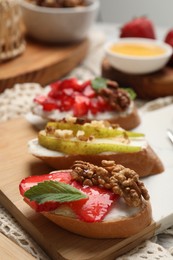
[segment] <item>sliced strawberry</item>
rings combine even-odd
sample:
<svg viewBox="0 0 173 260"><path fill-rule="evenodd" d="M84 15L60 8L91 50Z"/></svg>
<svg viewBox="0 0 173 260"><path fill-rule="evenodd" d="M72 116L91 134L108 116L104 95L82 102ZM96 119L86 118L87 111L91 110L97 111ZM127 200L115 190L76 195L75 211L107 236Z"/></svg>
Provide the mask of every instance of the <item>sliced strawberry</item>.
<svg viewBox="0 0 173 260"><path fill-rule="evenodd" d="M83 186L79 183L73 180L72 180L70 172L62 171L64 172L56 171L49 174L38 176L33 176L26 178L22 180L19 186L20 193L23 197L25 192L31 187L35 185L40 182L44 182L46 180L53 180L66 183L66 184L70 184L84 193L88 195L87 200L82 199L78 201L60 203L52 201L43 203L44 204L39 204L34 201L30 201L28 198L24 197L25 202L29 204L32 208L38 212L55 210L59 206L63 204L68 205L82 221L91 222L101 221L109 211L114 201L118 200L118 196L109 191L95 186L96 187Z"/></svg>
<svg viewBox="0 0 173 260"><path fill-rule="evenodd" d="M70 176L69 172L56 172L56 171L49 174L46 174L38 176L31 176L26 178L22 180L19 186L19 190L21 195L24 196L24 193L33 186L37 185L37 183L43 182L47 180L51 180L63 182L67 184L71 183L71 174ZM34 210L38 212L55 210L59 205L59 203L57 202L52 201L43 203L44 204L38 204L38 203L34 201L30 201L28 198L24 198L25 202L31 206Z"/></svg>
<svg viewBox="0 0 173 260"><path fill-rule="evenodd" d="M99 111L98 103L98 99L96 98L92 98L90 101L90 106L89 107L92 114L97 114Z"/></svg>
<svg viewBox="0 0 173 260"><path fill-rule="evenodd" d="M69 172L63 171L64 172L54 171L49 174L45 174L36 176L30 176L22 180L19 186L19 189L22 196L23 196L26 191L33 186L40 182L44 182L46 180L54 180L66 183L67 184L69 184L71 181L71 174L70 176Z"/></svg>
<svg viewBox="0 0 173 260"><path fill-rule="evenodd" d="M156 38L155 33L154 25L153 24L148 18L144 17L137 17L139 18L135 18L130 21L122 26L120 33L120 36L121 38L126 37L138 37L155 39Z"/></svg>
<svg viewBox="0 0 173 260"><path fill-rule="evenodd" d="M71 96L64 96L61 98L61 102L60 111L67 111L71 110L72 106L73 108L74 98Z"/></svg>
<svg viewBox="0 0 173 260"><path fill-rule="evenodd" d="M60 81L55 82L50 85L51 90L46 96L41 95L35 98L34 101L42 106L43 110L50 112L57 109L59 113L60 112L69 111L73 112L73 116L80 117L87 116L89 112L95 115L99 112L103 112L108 111L115 110L115 107L111 106L109 99L111 98L107 97L106 98L98 91L101 85L103 89L103 81L105 86L105 80L96 80L93 87L93 81L89 80L81 84L78 82L76 78L71 78Z"/></svg>
<svg viewBox="0 0 173 260"><path fill-rule="evenodd" d="M88 112L89 103L89 99L88 98L81 95L77 95L75 98L74 104L73 106L73 110L74 116L78 117L86 115Z"/></svg>
<svg viewBox="0 0 173 260"><path fill-rule="evenodd" d="M97 99L98 99L98 103L99 111L101 112L108 111L110 108L109 104L107 102L102 96L98 96Z"/></svg>
<svg viewBox="0 0 173 260"><path fill-rule="evenodd" d="M42 103L43 109L43 110L47 111L51 111L58 108L57 103L53 100L47 99Z"/></svg>
<svg viewBox="0 0 173 260"><path fill-rule="evenodd" d="M92 222L101 221L105 216L108 212L114 200L118 199L118 196L109 191L95 186L96 187L89 187L87 186L81 187L78 183L74 182L73 185L80 190L89 196L89 198L85 203L81 204L76 201L76 202L69 203L71 207L81 220L88 222Z"/></svg>
<svg viewBox="0 0 173 260"><path fill-rule="evenodd" d="M83 91L84 96L91 98L96 96L96 92L94 90L91 86L92 85L87 85Z"/></svg>
<svg viewBox="0 0 173 260"><path fill-rule="evenodd" d="M50 89L51 87L50 93L49 91L48 96L56 99L57 97L58 99L60 87L61 81L57 81L55 82L50 84Z"/></svg>
<svg viewBox="0 0 173 260"><path fill-rule="evenodd" d="M40 96L36 96L34 99L34 103L35 102L41 105L46 101L47 97L43 95L38 95Z"/></svg>
<svg viewBox="0 0 173 260"><path fill-rule="evenodd" d="M173 29L172 29L168 31L165 37L164 41L168 44L173 48ZM168 63L169 65L173 66L173 55L172 55Z"/></svg>
<svg viewBox="0 0 173 260"><path fill-rule="evenodd" d="M71 88L75 90L81 91L81 84L79 84L77 79L75 78L69 78L71 79L66 79L61 82L60 87L62 91L62 89Z"/></svg>
<svg viewBox="0 0 173 260"><path fill-rule="evenodd" d="M91 86L91 80L86 80L88 81L84 81L81 85L83 90L84 89L89 85Z"/></svg>
<svg viewBox="0 0 173 260"><path fill-rule="evenodd" d="M73 88L67 88L62 90L62 95L65 96L72 96L74 92Z"/></svg>
<svg viewBox="0 0 173 260"><path fill-rule="evenodd" d="M24 201L32 208L37 212L44 212L42 211L48 212L54 210L58 209L57 208L60 204L57 202L52 201L43 203L44 204L38 204L38 203L34 201L30 201L28 198L24 198Z"/></svg>

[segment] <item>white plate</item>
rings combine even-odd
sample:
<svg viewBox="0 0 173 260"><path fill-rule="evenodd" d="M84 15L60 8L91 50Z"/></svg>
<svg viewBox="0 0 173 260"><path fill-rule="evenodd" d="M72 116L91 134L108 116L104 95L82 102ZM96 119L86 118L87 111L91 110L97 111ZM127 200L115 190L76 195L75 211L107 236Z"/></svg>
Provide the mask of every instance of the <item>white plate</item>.
<svg viewBox="0 0 173 260"><path fill-rule="evenodd" d="M168 138L166 132L167 128L173 129L173 105L168 105L168 106L158 109L154 111L148 112L142 114L142 124L134 130L145 133L147 139L151 146L155 151L163 162L165 169L163 173L148 177L142 178L149 192L151 198L151 202L153 213L153 218L155 222L161 224L160 228L156 231L159 233L165 229L173 225L173 145Z"/></svg>

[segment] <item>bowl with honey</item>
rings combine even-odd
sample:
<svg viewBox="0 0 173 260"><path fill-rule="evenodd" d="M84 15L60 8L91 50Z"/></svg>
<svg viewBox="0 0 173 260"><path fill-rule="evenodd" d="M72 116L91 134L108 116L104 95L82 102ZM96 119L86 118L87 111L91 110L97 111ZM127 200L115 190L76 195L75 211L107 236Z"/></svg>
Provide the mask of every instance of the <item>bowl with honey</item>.
<svg viewBox="0 0 173 260"><path fill-rule="evenodd" d="M152 39L140 38L120 38L107 43L106 42L105 49L106 56L111 66L120 71L125 73L134 74L143 74L152 73L161 69L166 65L170 58L172 54L173 50L171 46L167 44L162 41Z"/></svg>

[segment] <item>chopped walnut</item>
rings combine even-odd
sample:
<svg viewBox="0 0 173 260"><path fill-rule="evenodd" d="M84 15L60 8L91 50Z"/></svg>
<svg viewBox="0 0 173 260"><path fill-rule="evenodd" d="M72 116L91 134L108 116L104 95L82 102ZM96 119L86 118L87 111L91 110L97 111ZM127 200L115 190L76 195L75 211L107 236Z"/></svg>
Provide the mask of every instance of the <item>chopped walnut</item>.
<svg viewBox="0 0 173 260"><path fill-rule="evenodd" d="M103 96L103 98L108 99L109 101L110 106L117 111L123 111L129 107L131 101L129 96L127 92L123 89L119 88L118 83L113 81L108 80L107 83L107 88L104 88L100 89L99 94Z"/></svg>
<svg viewBox="0 0 173 260"><path fill-rule="evenodd" d="M149 196L148 192L143 183L139 179L138 174L134 171L119 164L117 164L113 161L102 160L102 167L96 166L87 162L79 161L75 162L72 168L72 177L77 181L85 185L91 186L96 185L110 190L114 193L119 195L124 198L125 202L130 206L137 207L142 204L143 199L149 200Z"/></svg>
<svg viewBox="0 0 173 260"><path fill-rule="evenodd" d="M71 130L66 130L56 129L54 133L55 137L62 138L68 138L73 137L73 131Z"/></svg>
<svg viewBox="0 0 173 260"><path fill-rule="evenodd" d="M71 123L75 124L77 120L77 118L72 116L67 116L60 121L64 122Z"/></svg>
<svg viewBox="0 0 173 260"><path fill-rule="evenodd" d="M39 6L49 7L64 8L73 7L82 6L86 6L86 0L27 0L30 2L35 4Z"/></svg>

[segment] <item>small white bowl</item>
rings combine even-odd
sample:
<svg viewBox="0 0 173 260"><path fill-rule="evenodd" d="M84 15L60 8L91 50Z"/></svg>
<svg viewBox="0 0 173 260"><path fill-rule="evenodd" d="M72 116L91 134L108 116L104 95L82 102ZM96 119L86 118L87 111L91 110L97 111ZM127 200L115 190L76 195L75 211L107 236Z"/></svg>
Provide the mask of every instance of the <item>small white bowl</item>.
<svg viewBox="0 0 173 260"><path fill-rule="evenodd" d="M159 70L163 68L167 63L171 56L173 52L173 48L169 45L161 41L151 39L141 38L120 38L107 43L106 42L105 49L106 56L111 66L120 71L123 72L130 74L142 74L151 73ZM137 44L154 48L156 47L160 47L164 52L155 56L146 56L130 54L122 54L116 51L111 51L111 47L116 44L120 44L124 45L129 44Z"/></svg>
<svg viewBox="0 0 173 260"><path fill-rule="evenodd" d="M23 15L23 18L26 29L27 34L33 38L42 41L52 43L68 43L82 40L87 37L90 30L97 16L99 8L99 0L87 0L87 6L76 7L66 8L55 8L38 6L31 3L26 0L20 0L20 3Z"/></svg>

